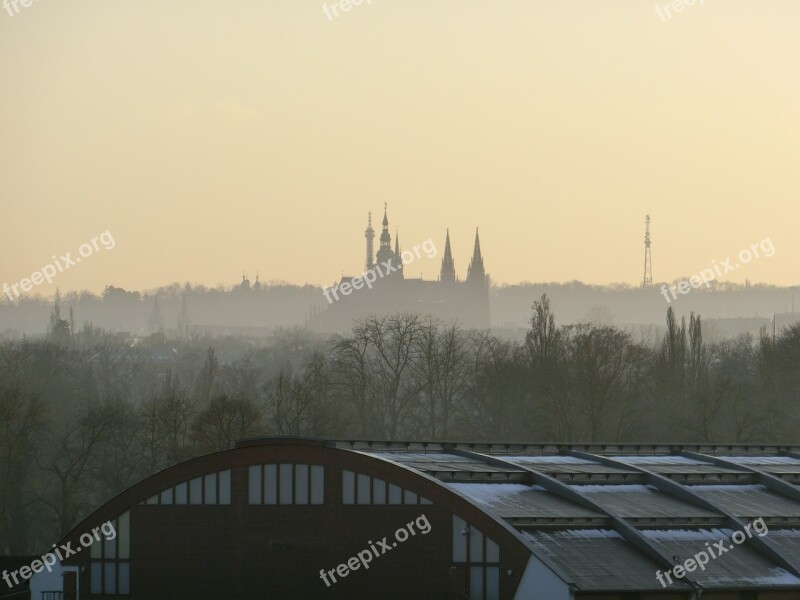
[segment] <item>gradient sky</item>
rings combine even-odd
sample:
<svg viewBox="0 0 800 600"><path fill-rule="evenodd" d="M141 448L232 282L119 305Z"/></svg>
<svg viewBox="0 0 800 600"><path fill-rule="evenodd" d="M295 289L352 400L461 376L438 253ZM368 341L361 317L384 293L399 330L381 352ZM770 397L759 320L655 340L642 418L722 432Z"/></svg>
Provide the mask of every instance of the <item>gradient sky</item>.
<svg viewBox="0 0 800 600"><path fill-rule="evenodd" d="M643 219L651 213L655 280L689 276L768 237L777 251L726 276L726 280L800 284L800 68L800 3L795 0L705 0L662 22L652 0L503 0L372 0L329 22L318 1L207 0L38 0L14 16L0 10L0 197L2 201L0 283L14 283L105 230L112 232L117 247L90 257L36 291L102 289L107 284L144 290L174 282L235 284L244 270L263 279L324 284L362 269L367 211L381 216L384 201L405 249L432 236L441 249L449 226L457 271L463 278L478 225L487 269L495 282L545 281L636 282L641 280ZM438 274L439 259L416 261L406 272L431 278Z"/></svg>

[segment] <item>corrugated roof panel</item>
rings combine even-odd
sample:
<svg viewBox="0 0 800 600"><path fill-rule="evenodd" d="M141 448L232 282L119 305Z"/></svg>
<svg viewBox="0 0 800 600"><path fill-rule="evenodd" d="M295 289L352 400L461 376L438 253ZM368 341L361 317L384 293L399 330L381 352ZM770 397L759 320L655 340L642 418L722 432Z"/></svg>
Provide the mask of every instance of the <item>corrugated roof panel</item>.
<svg viewBox="0 0 800 600"><path fill-rule="evenodd" d="M750 466L772 474L782 474L789 473L796 474L800 473L800 465L788 464L771 464L755 465L751 464Z"/></svg>
<svg viewBox="0 0 800 600"><path fill-rule="evenodd" d="M426 472L464 472L487 473L507 473L511 472L524 473L523 469L512 466L507 467L497 466L475 459L454 454L434 452L430 453L396 452L365 452L377 458L392 460L414 469Z"/></svg>
<svg viewBox="0 0 800 600"><path fill-rule="evenodd" d="M628 475L632 477L638 477L638 473L634 468L629 469L606 465L600 462L577 457L548 455L534 456L522 455L518 456L510 455L503 458L508 462L548 474L568 475L581 474L590 476L610 474L621 475Z"/></svg>
<svg viewBox="0 0 800 600"><path fill-rule="evenodd" d="M718 466L708 462L678 455L623 455L614 458L621 462L677 479L702 482L706 480L719 481L730 481L735 482L741 480L750 481L754 477L746 468L734 469Z"/></svg>
<svg viewBox="0 0 800 600"><path fill-rule="evenodd" d="M755 456L751 455L747 456L739 456L734 455L726 457L726 459L732 462L736 462L747 465L794 465L800 467L800 460L792 457L782 456Z"/></svg>
<svg viewBox="0 0 800 600"><path fill-rule="evenodd" d="M763 485L691 485L690 489L706 500L725 511L738 517L754 519L760 517L777 517L800 518L800 502L796 502L767 490Z"/></svg>
<svg viewBox="0 0 800 600"><path fill-rule="evenodd" d="M793 457L781 456L731 456L726 459L741 464L747 467L753 468L779 476L782 474L800 474L800 460Z"/></svg>
<svg viewBox="0 0 800 600"><path fill-rule="evenodd" d="M522 534L541 553L552 561L567 575L574 580L579 589L583 591L610 591L661 590L662 587L654 576L659 566L640 553L613 530L575 530L552 532L526 532ZM685 589L686 584L680 583L676 589Z"/></svg>
<svg viewBox="0 0 800 600"><path fill-rule="evenodd" d="M787 555L796 557L800 557L800 530L796 529L770 529L767 535L772 543L777 546Z"/></svg>
<svg viewBox="0 0 800 600"><path fill-rule="evenodd" d="M761 586L773 587L796 586L800 588L800 579L772 563L757 551L745 545L733 545L730 538L733 532L726 529L700 530L690 530L642 531L647 538L669 556L675 556L679 564L701 552L709 552L710 547L716 555L715 543L724 540L724 547L729 550L715 558L710 558L704 570L697 569L690 575L704 587L713 588L753 588Z"/></svg>
<svg viewBox="0 0 800 600"><path fill-rule="evenodd" d="M710 463L678 455L620 455L613 458L619 461L634 465L706 465L711 466Z"/></svg>
<svg viewBox="0 0 800 600"><path fill-rule="evenodd" d="M492 512L502 518L556 518L563 519L604 518L602 514L587 509L549 493L537 486L529 486L520 484L502 483L451 483L447 486L465 495L483 509Z"/></svg>
<svg viewBox="0 0 800 600"><path fill-rule="evenodd" d="M624 518L666 518L670 519L691 518L710 518L721 517L719 513L712 512L671 496L662 493L651 486L645 485L572 485L571 488L612 512Z"/></svg>
<svg viewBox="0 0 800 600"><path fill-rule="evenodd" d="M396 451L371 451L367 454L382 458L387 458L393 460L397 460L423 462L438 462L444 460L452 462L457 462L468 463L475 462L474 459L455 454L440 452L418 452Z"/></svg>
<svg viewBox="0 0 800 600"><path fill-rule="evenodd" d="M567 455L538 455L534 456L528 455L507 455L504 459L522 464L530 464L545 463L551 465L561 464L564 465L574 465L599 464L598 462L578 457Z"/></svg>
<svg viewBox="0 0 800 600"><path fill-rule="evenodd" d="M744 469L734 469L712 465L689 465L667 464L640 464L641 467L657 473L668 474L678 473L685 474L728 474L746 477L750 477L750 472Z"/></svg>

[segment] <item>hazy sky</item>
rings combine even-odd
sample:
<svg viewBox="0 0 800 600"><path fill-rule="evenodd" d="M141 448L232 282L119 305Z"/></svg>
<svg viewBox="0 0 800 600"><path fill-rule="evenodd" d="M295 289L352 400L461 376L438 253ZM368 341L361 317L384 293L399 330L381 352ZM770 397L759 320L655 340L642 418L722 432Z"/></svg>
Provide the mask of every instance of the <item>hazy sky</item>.
<svg viewBox="0 0 800 600"><path fill-rule="evenodd" d="M442 251L445 228L450 228L456 268L463 278L478 225L488 273L498 282L540 281L637 282L641 279L643 219L652 214L654 278L664 280L691 275L768 237L777 251L727 275L726 280L800 284L800 34L800 2L793 0L705 0L662 22L653 0L575 1L371 0L329 21L319 1L93 0L37 0L13 16L0 9L0 197L2 201L0 283L13 283L109 229L117 246L86 259L36 291L101 289L107 284L142 290L174 282L234 284L243 273L299 283L330 283L342 273L355 274L363 268L366 215L371 209L380 219L384 201L405 249L432 236ZM436 277L439 258L418 260L406 272Z"/></svg>

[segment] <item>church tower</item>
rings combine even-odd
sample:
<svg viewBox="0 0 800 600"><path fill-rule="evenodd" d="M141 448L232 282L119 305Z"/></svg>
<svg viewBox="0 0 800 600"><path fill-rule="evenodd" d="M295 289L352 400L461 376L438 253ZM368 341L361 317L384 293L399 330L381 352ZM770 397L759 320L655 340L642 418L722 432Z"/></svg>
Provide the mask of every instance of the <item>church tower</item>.
<svg viewBox="0 0 800 600"><path fill-rule="evenodd" d="M380 238L380 246L377 255L377 263L384 263L387 261L392 261L395 257L394 253L391 248L391 238L388 227L389 223L387 213L385 208L382 224L382 232Z"/></svg>
<svg viewBox="0 0 800 600"><path fill-rule="evenodd" d="M454 263L452 256L449 234L449 228L446 235L446 240L444 254L442 261L440 273L440 282L447 283L452 283L456 282Z"/></svg>

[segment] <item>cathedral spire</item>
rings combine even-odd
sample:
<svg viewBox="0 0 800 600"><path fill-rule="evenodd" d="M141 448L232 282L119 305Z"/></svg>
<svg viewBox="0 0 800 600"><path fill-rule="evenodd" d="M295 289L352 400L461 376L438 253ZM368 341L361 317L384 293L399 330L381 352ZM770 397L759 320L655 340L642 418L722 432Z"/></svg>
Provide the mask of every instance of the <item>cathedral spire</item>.
<svg viewBox="0 0 800 600"><path fill-rule="evenodd" d="M475 239L474 250L472 259L473 263L479 261L482 266L483 262L480 246L479 233L478 228L476 228L476 234Z"/></svg>
<svg viewBox="0 0 800 600"><path fill-rule="evenodd" d="M401 257L401 253L399 243L399 234L396 229L395 242L395 251L394 249L395 262L398 272L398 277L403 278L403 265Z"/></svg>
<svg viewBox="0 0 800 600"><path fill-rule="evenodd" d="M473 255L468 270L467 281L479 283L486 286L486 277L483 260L481 252L478 229L476 227L476 234Z"/></svg>
<svg viewBox="0 0 800 600"><path fill-rule="evenodd" d="M450 283L455 282L455 273L454 262L452 256L449 234L449 229L447 229L444 255L442 261L440 273L440 281Z"/></svg>

